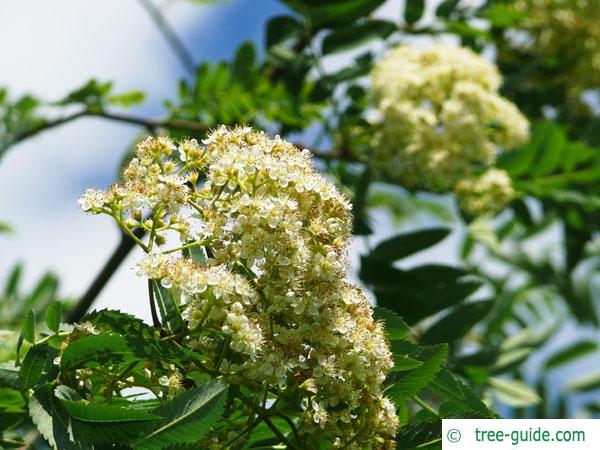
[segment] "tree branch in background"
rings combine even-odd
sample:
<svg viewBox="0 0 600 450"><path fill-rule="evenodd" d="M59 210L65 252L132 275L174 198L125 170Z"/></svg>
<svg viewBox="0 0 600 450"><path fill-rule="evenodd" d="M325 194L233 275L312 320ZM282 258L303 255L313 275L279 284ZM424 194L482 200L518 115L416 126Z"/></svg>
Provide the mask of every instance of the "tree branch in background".
<svg viewBox="0 0 600 450"><path fill-rule="evenodd" d="M181 64L190 75L194 75L196 65L193 57L191 54L166 20L161 12L154 4L151 0L139 0L139 2L152 19L179 60Z"/></svg>
<svg viewBox="0 0 600 450"><path fill-rule="evenodd" d="M149 119L137 116L126 114L103 111L97 111L86 109L74 113L45 123L26 131L15 137L11 145L15 145L38 134L56 127L76 120L85 117L98 117L117 122L141 126L151 130L155 131L161 128L199 133L207 132L210 129L200 122L184 120L154 119ZM350 162L357 162L346 148L334 149L331 151L323 151L309 148L300 143L294 143L300 149L308 148L315 157L324 161L343 160Z"/></svg>
<svg viewBox="0 0 600 450"><path fill-rule="evenodd" d="M83 295L78 301L74 308L70 311L67 317L67 322L70 323L76 322L84 316L94 301L120 266L131 250L135 245L134 240L130 237L123 233L119 244L115 250L96 277ZM139 239L145 234L144 230L138 228L133 232Z"/></svg>
<svg viewBox="0 0 600 450"><path fill-rule="evenodd" d="M181 120L154 120L126 114L85 109L57 119L49 121L22 133L16 136L11 145L15 145L42 132L73 121L83 117L98 117L118 122L142 126L152 130L164 128L194 132L205 132L209 129L200 122Z"/></svg>

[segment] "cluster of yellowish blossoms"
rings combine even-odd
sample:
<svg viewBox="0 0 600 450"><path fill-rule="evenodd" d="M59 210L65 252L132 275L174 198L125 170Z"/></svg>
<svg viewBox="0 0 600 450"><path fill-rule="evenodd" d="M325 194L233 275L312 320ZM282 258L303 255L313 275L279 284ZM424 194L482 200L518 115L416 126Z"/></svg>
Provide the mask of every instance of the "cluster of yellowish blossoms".
<svg viewBox="0 0 600 450"><path fill-rule="evenodd" d="M561 72L562 81L568 85L571 99L577 99L585 89L600 88L600 3L596 0L515 0L513 7L523 18L519 26L530 35L531 40L518 43L534 56L539 55L554 59L560 63L569 65L568 71Z"/></svg>
<svg viewBox="0 0 600 450"><path fill-rule="evenodd" d="M371 79L373 97L377 107L377 120L373 148L375 165L386 177L410 189L424 189L436 192L455 191L460 195L466 194L465 188L473 187L480 199L494 201L485 205L470 201L460 202L467 208L477 205L471 212L497 211L511 198L504 195L509 192L502 183L502 194L490 191L499 186L497 182L489 183L490 178L498 179L498 169L491 176L477 176L493 167L499 150L511 150L526 142L529 136L529 123L514 104L498 95L501 77L496 67L469 49L436 44L424 47L404 45L393 50L374 67ZM464 180L470 180L458 189L458 184ZM508 176L503 174L505 181L509 182Z"/></svg>
<svg viewBox="0 0 600 450"><path fill-rule="evenodd" d="M178 147L167 138L148 139L139 145L135 157L124 172L123 182L105 191L86 191L80 201L83 210L111 215L127 230L137 227L147 230L150 239L139 244L149 253L139 267L141 275L157 280L181 300L183 313L190 330L187 346L212 358L207 368L220 373L229 383L242 384L259 392L300 392L303 405L300 428L310 448L318 448L318 442L329 440L334 448L357 449L392 449L398 422L393 404L383 395L382 384L393 363L381 324L373 320L368 298L346 279L346 252L351 226L350 204L333 186L313 169L309 151L301 151L278 137L271 139L248 128L217 129L201 145L194 140L181 142ZM176 247L168 248L174 236L181 238ZM214 436L211 445L220 449L219 437ZM227 350L220 358L216 350L225 346Z"/></svg>

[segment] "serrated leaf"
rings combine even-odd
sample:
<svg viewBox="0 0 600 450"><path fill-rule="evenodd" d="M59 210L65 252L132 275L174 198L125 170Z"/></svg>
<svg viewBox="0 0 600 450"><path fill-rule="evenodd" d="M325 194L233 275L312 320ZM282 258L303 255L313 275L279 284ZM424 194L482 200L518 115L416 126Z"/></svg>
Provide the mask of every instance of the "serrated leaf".
<svg viewBox="0 0 600 450"><path fill-rule="evenodd" d="M406 257L430 247L440 242L449 234L451 230L447 228L429 228L431 229L420 230L395 236L380 243L367 255L371 259L375 259L383 261L395 261Z"/></svg>
<svg viewBox="0 0 600 450"><path fill-rule="evenodd" d="M29 400L29 414L33 422L42 436L46 439L52 448L59 450L80 450L80 446L76 444L77 438L72 435L72 431L69 422L69 417L57 398L54 395L54 390L52 384L45 384L35 391Z"/></svg>
<svg viewBox="0 0 600 450"><path fill-rule="evenodd" d="M66 371L75 369L91 361L101 364L111 361L115 361L120 362L133 356L133 353L127 342L126 337L112 333L106 333L104 334L85 336L81 337L69 343L61 357L60 366L62 370Z"/></svg>
<svg viewBox="0 0 600 450"><path fill-rule="evenodd" d="M46 324L51 331L58 333L62 316L62 304L56 301L50 304L47 308L44 315L44 319Z"/></svg>
<svg viewBox="0 0 600 450"><path fill-rule="evenodd" d="M442 430L442 421L438 419L431 419L423 421L409 423L408 426L402 428L396 436L397 449L421 449L430 442L439 441Z"/></svg>
<svg viewBox="0 0 600 450"><path fill-rule="evenodd" d="M443 367L432 382L432 388L446 396L449 400L440 406L439 411L440 415L447 417L458 417L462 418L471 417L484 417L489 418L494 417L494 413L490 411L477 394L468 386L454 377L452 373Z"/></svg>
<svg viewBox="0 0 600 450"><path fill-rule="evenodd" d="M151 280L153 288L156 303L157 303L159 312L161 316L161 321L164 326L173 333L180 329L183 325L183 321L181 315L177 302L173 297L170 290L165 288L156 280Z"/></svg>
<svg viewBox="0 0 600 450"><path fill-rule="evenodd" d="M19 373L19 380L22 388L25 390L32 388L36 385L42 373L47 360L48 351L49 347L47 343L43 343L32 346L27 353L22 363Z"/></svg>
<svg viewBox="0 0 600 450"><path fill-rule="evenodd" d="M417 359L422 361L423 364L396 381L386 392L397 403L403 401L416 395L430 384L442 367L447 356L448 348L445 344L436 346L419 348L419 355ZM393 343L392 348L395 348Z"/></svg>
<svg viewBox="0 0 600 450"><path fill-rule="evenodd" d="M102 403L92 403L82 400L61 400L62 404L71 417L80 421L98 423L117 423L126 422L149 421L162 420L161 416L142 410Z"/></svg>
<svg viewBox="0 0 600 450"><path fill-rule="evenodd" d="M156 413L165 417L164 421L160 423L144 437L133 444L134 448L141 450L159 450L169 445L193 443L201 439L220 418L225 406L227 386L220 381L215 380L197 388L186 391L157 409Z"/></svg>
<svg viewBox="0 0 600 450"><path fill-rule="evenodd" d="M375 307L373 311L373 317L377 320L383 320L385 325L385 333L388 339L391 340L403 339L409 333L409 327L399 315L389 309L381 307Z"/></svg>
<svg viewBox="0 0 600 450"><path fill-rule="evenodd" d="M412 370L422 365L424 362L409 357L404 355L393 355L394 365L390 371L390 373L401 372Z"/></svg>
<svg viewBox="0 0 600 450"><path fill-rule="evenodd" d="M126 443L148 430L163 417L138 409L108 404L92 403L81 400L65 400L61 399L60 402L70 416L73 428L77 430L83 442L90 443Z"/></svg>

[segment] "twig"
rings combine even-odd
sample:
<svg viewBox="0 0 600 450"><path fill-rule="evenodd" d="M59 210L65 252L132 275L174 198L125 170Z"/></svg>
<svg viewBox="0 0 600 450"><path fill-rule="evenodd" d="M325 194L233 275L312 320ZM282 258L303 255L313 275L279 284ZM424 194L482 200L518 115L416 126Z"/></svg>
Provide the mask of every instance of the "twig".
<svg viewBox="0 0 600 450"><path fill-rule="evenodd" d="M135 242L130 237L123 233L120 242L115 250L91 284L72 310L68 313L67 322L71 323L76 322L82 318L115 272L133 247L135 246ZM138 229L133 232L140 237L145 233L142 229Z"/></svg>
<svg viewBox="0 0 600 450"><path fill-rule="evenodd" d="M194 75L196 65L193 57L184 45L182 41L174 31L161 12L154 4L151 0L140 0L138 1L150 16L182 65L190 75Z"/></svg>
<svg viewBox="0 0 600 450"><path fill-rule="evenodd" d="M277 437L283 443L289 448L296 450L300 450L298 446L289 441L287 437L276 427L267 414L264 413L269 411L267 410L264 412L259 408L250 400L245 397L240 391L237 396L244 403L252 409L265 423Z"/></svg>
<svg viewBox="0 0 600 450"><path fill-rule="evenodd" d="M87 108L51 121L46 122L36 127L34 127L16 136L10 146L17 144L42 132L84 117L98 117L113 121L146 127L151 130L155 130L161 128L167 128L192 132L206 132L209 128L199 122L183 120L171 120L149 119L133 115L103 111L94 111Z"/></svg>

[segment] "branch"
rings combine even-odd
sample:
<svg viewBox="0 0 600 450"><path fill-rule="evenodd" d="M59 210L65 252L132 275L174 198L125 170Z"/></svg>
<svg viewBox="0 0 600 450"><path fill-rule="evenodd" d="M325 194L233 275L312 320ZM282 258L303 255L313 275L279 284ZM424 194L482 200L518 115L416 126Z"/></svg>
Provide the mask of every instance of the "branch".
<svg viewBox="0 0 600 450"><path fill-rule="evenodd" d="M94 301L110 279L117 270L130 251L135 245L135 241L125 234L122 234L121 241L100 272L96 277L83 295L78 301L74 308L69 313L66 321L69 323L77 322L84 316ZM141 229L137 229L133 232L139 237L143 236L145 230Z"/></svg>
<svg viewBox="0 0 600 450"><path fill-rule="evenodd" d="M141 126L153 130L161 128L201 133L208 131L210 129L200 122L187 120L149 119L137 116L127 114L103 111L97 111L86 109L71 114L45 123L24 132L16 136L11 145L15 145L40 133L68 123L84 117L98 117L117 122ZM327 151L309 148L299 142L293 144L300 149L308 148L313 156L324 161L328 161L343 160L349 162L358 162L360 161L353 157L348 149L344 148L340 148Z"/></svg>
<svg viewBox="0 0 600 450"><path fill-rule="evenodd" d="M181 64L192 77L195 73L195 69L196 65L193 57L191 54L166 20L160 10L153 4L151 0L139 0L139 2L150 16L179 60Z"/></svg>
<svg viewBox="0 0 600 450"><path fill-rule="evenodd" d="M95 111L86 108L66 116L46 122L17 135L10 145L14 145L45 131L68 123L84 117L98 117L118 122L142 126L149 129L166 128L195 132L206 132L209 128L199 122L184 120L155 120L127 114L103 111Z"/></svg>

